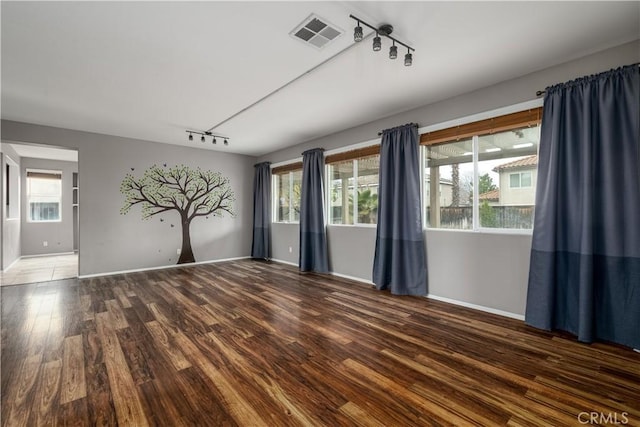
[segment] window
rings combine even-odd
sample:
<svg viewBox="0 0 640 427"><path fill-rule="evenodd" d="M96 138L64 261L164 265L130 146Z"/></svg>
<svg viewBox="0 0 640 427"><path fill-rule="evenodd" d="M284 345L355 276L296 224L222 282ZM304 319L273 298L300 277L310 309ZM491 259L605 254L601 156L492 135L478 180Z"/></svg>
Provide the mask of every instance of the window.
<svg viewBox="0 0 640 427"><path fill-rule="evenodd" d="M379 153L379 145L359 150L355 150L330 156L326 158L328 179L328 222L333 225L373 224L377 224L378 204Z"/></svg>
<svg viewBox="0 0 640 427"><path fill-rule="evenodd" d="M513 173L509 174L510 188L518 188L531 187L531 172L519 172L517 173Z"/></svg>
<svg viewBox="0 0 640 427"><path fill-rule="evenodd" d="M532 229L537 175L537 156L542 107L421 134L420 139L424 155L423 185L424 215L426 227L463 230L498 229ZM378 211L378 189L380 158L380 145L376 145L326 156L326 200L328 224L335 225L377 224ZM301 186L301 162L273 168L274 184L274 217L276 222L299 222L299 213Z"/></svg>
<svg viewBox="0 0 640 427"><path fill-rule="evenodd" d="M478 184L479 226L486 228L529 229L533 228L533 214L535 202L535 179L537 172L537 152L539 141L539 126L516 129L478 137Z"/></svg>
<svg viewBox="0 0 640 427"><path fill-rule="evenodd" d="M541 109L535 109L422 135L421 142L425 147L424 193L425 205L425 222L430 228L466 229L476 230L482 228L513 229L532 229L537 171L537 153L539 142L539 126Z"/></svg>
<svg viewBox="0 0 640 427"><path fill-rule="evenodd" d="M446 144L436 145L427 147L425 151L426 158L424 176L425 223L431 228L471 229L473 225L473 175L474 171L472 159L473 150L471 138Z"/></svg>
<svg viewBox="0 0 640 427"><path fill-rule="evenodd" d="M27 170L27 199L28 221L35 222L61 221L61 172L57 171L45 171Z"/></svg>
<svg viewBox="0 0 640 427"><path fill-rule="evenodd" d="M272 171L275 191L274 192L275 197L274 202L275 213L274 217L276 222L298 222L300 217L301 188L302 182L302 172L300 163L294 166L299 168L292 170L279 170L275 167Z"/></svg>

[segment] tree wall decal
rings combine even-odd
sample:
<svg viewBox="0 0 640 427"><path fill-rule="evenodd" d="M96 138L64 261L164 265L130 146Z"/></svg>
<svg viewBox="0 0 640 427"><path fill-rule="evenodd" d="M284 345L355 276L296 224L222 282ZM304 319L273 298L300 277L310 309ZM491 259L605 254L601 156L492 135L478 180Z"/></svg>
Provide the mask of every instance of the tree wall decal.
<svg viewBox="0 0 640 427"><path fill-rule="evenodd" d="M149 219L164 212L175 211L179 214L182 228L182 247L177 264L195 262L190 235L190 227L192 220L198 217L222 216L226 213L234 217L233 204L235 197L229 185L229 179L217 172L201 170L200 168L192 169L184 165L167 168L165 163L164 168L154 165L147 169L141 177L134 177L132 173L127 173L120 186L120 191L125 197L125 202L119 213L126 215L134 205L141 205L142 219Z"/></svg>

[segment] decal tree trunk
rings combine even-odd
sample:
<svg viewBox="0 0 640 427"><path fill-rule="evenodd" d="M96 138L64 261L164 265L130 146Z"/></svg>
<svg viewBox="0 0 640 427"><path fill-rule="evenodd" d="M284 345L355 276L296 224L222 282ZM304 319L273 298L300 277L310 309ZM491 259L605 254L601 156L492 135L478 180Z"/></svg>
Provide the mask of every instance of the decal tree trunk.
<svg viewBox="0 0 640 427"><path fill-rule="evenodd" d="M195 262L194 255L192 249L190 235L190 220L185 218L181 221L182 225L182 246L180 256L178 260L178 264Z"/></svg>
<svg viewBox="0 0 640 427"><path fill-rule="evenodd" d="M127 214L132 207L139 204L142 209L142 218L148 220L158 215L173 211L179 214L180 222L182 229L182 246L178 264L195 262L190 235L190 226L195 218L200 217L207 219L211 217L219 217L226 213L234 215L232 205L234 198L234 194L230 187L229 180L218 172L204 171L199 168L192 169L183 165L167 168L165 163L163 167L153 165L145 171L142 177L134 177L131 173L127 173L121 184L120 190L125 196L125 202L121 210L122 215ZM160 218L160 222L175 227L171 222Z"/></svg>

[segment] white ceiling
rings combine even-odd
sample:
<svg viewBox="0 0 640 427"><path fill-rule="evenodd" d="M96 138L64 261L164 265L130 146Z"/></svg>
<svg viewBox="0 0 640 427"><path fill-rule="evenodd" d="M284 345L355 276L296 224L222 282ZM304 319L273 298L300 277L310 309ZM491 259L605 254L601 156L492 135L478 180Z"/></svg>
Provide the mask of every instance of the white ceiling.
<svg viewBox="0 0 640 427"><path fill-rule="evenodd" d="M640 38L640 2L166 2L2 2L2 118L73 129L258 156L383 117L503 81ZM375 25L390 23L395 27L394 36L415 48L413 67L403 67L403 49L395 62L388 59L389 40L384 39L382 52L372 53L370 38L354 46L352 13ZM344 34L320 51L290 37L289 32L313 12L345 30ZM214 131L231 137L229 147L187 141L185 129L206 130L230 117L343 50L347 50L256 105L230 119Z"/></svg>

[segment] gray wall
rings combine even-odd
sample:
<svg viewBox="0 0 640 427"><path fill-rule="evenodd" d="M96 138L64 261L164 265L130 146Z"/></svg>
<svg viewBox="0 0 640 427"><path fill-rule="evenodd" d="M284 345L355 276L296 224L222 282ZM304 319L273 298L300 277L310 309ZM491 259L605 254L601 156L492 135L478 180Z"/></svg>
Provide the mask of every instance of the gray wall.
<svg viewBox="0 0 640 427"><path fill-rule="evenodd" d="M327 236L331 268L337 273L370 281L372 280L372 271L375 246L376 228L372 226L327 226Z"/></svg>
<svg viewBox="0 0 640 427"><path fill-rule="evenodd" d="M22 188L26 190L26 169L54 170L62 172L62 191L61 222L28 222L27 201L26 191L22 191L21 198L21 219L22 223L21 232L21 256L27 256L73 252L73 219L72 196L72 174L78 171L78 164L74 162L38 159L23 157L21 163L21 178ZM43 241L47 241L48 246L43 246Z"/></svg>
<svg viewBox="0 0 640 427"><path fill-rule="evenodd" d="M429 293L434 296L451 299L520 315L524 314L531 242L531 235L482 233L458 231L426 230L426 239L429 274ZM350 129L263 156L258 161L280 162L299 158L304 150L319 147L329 150L375 139L379 130L410 122L416 122L423 126L441 123L535 99L535 92L550 85L640 61L640 42L636 41L486 88L428 105L387 118ZM328 239L331 265L334 272L370 281L375 245L375 229L364 227L344 227L328 226ZM274 224L272 230L273 258L297 263L298 226L294 224ZM294 246L294 254L288 254L288 246Z"/></svg>
<svg viewBox="0 0 640 427"><path fill-rule="evenodd" d="M12 148L5 144L1 144L0 149L2 152L2 159L1 163L2 169L2 195L1 210L2 232L0 233L1 243L0 269L4 270L10 267L12 263L16 261L20 256L21 252L20 244L21 240L21 221L19 217L15 219L7 219L6 202L6 189L4 183L4 178L7 154L18 166L18 170L20 170L21 159Z"/></svg>
<svg viewBox="0 0 640 427"><path fill-rule="evenodd" d="M523 316L525 309L531 242L531 235L482 233L476 232L427 230L426 234L429 280L429 294L516 314Z"/></svg>
<svg viewBox="0 0 640 427"><path fill-rule="evenodd" d="M191 225L192 244L196 261L208 261L249 255L252 235L252 194L254 158L220 152L71 130L3 120L2 125L3 140L43 144L78 149L78 157L80 198L79 243L79 275L86 275L171 265L177 262L176 250L181 247L181 232L177 214L169 212L149 220L142 220L139 207L134 207L128 215L119 214L124 200L119 187L126 173L131 172L137 177L154 164L183 165L218 171L228 177L236 197L234 218L196 218Z"/></svg>
<svg viewBox="0 0 640 427"><path fill-rule="evenodd" d="M376 134L381 130L410 122L416 122L422 127L436 124L536 99L535 92L546 87L587 75L605 71L623 65L640 62L640 40L638 40L557 66L539 71L472 92L427 105L360 126L352 128L259 157L258 162L267 161L274 163L300 158L302 152L308 149L321 147L327 150L338 148L379 138Z"/></svg>
<svg viewBox="0 0 640 427"><path fill-rule="evenodd" d="M299 228L297 224L272 223L271 243L272 253L272 258L278 260L296 264L298 264L299 258ZM288 252L290 247L293 252Z"/></svg>

